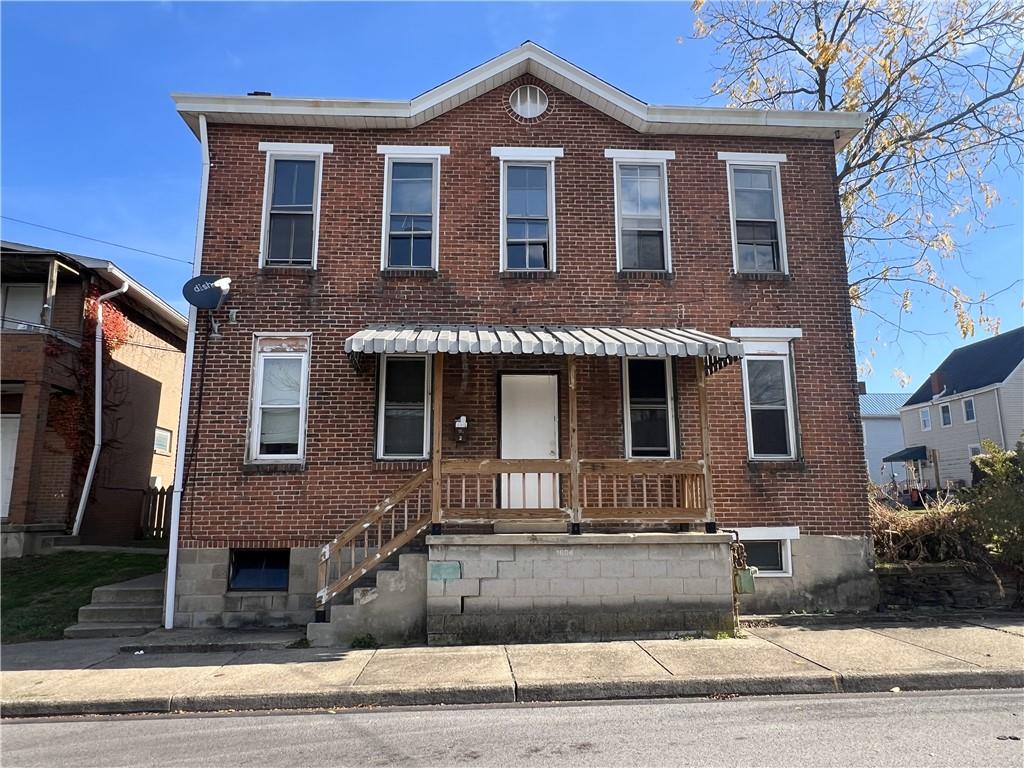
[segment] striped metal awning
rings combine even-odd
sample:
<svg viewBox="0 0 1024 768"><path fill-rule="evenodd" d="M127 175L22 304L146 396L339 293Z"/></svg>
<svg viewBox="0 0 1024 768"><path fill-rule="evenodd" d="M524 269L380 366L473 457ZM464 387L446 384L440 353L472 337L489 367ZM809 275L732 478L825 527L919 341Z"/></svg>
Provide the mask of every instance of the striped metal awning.
<svg viewBox="0 0 1024 768"><path fill-rule="evenodd" d="M361 330L345 340L346 353L458 353L481 354L617 356L662 358L696 356L726 360L743 356L743 348L741 342L691 329L678 328L601 326L597 327L571 326L419 325L380 325Z"/></svg>

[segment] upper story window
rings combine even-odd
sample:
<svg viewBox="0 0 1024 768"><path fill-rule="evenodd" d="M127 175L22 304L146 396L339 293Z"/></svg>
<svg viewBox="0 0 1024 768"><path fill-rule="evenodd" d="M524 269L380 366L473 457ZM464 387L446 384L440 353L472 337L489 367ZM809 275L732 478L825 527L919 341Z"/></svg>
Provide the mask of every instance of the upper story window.
<svg viewBox="0 0 1024 768"><path fill-rule="evenodd" d="M248 458L252 461L294 462L303 460L308 404L308 386L311 340L309 334L296 336L257 334L254 341L255 356L254 360L252 410L250 421L250 441Z"/></svg>
<svg viewBox="0 0 1024 768"><path fill-rule="evenodd" d="M398 146L380 145L377 152L386 156L381 268L386 269L437 269L439 259L440 157L449 153L448 146Z"/></svg>
<svg viewBox="0 0 1024 768"><path fill-rule="evenodd" d="M919 412L920 427L922 432L926 432L931 430L930 408L924 406Z"/></svg>
<svg viewBox="0 0 1024 768"><path fill-rule="evenodd" d="M802 336L801 329L773 328L754 329L736 328L731 334L743 341L745 353L742 361L749 458L753 460L792 460L798 457L797 434L797 415L795 389L793 381L791 341Z"/></svg>
<svg viewBox="0 0 1024 768"><path fill-rule="evenodd" d="M967 398L962 401L963 405L963 414L965 423L971 423L976 421L975 403L973 398Z"/></svg>
<svg viewBox="0 0 1024 768"><path fill-rule="evenodd" d="M259 149L267 154L260 266L316 267L319 222L320 194L323 154L333 152L333 145L276 143L262 142Z"/></svg>
<svg viewBox="0 0 1024 768"><path fill-rule="evenodd" d="M788 272L780 176L781 163L786 161L786 155L767 155L748 153L719 153L719 159L727 162L734 258L734 270L738 273L784 273Z"/></svg>
<svg viewBox="0 0 1024 768"><path fill-rule="evenodd" d="M940 417L941 427L946 428L952 426L952 412L950 404L942 404L940 407Z"/></svg>
<svg viewBox="0 0 1024 768"><path fill-rule="evenodd" d="M494 147L491 154L501 160L501 271L555 271L555 225L554 160L564 155L561 148Z"/></svg>
<svg viewBox="0 0 1024 768"><path fill-rule="evenodd" d="M671 271L671 264L668 218L666 161L676 156L670 151L620 150L608 149L604 155L614 161L615 177L617 266L620 271Z"/></svg>
<svg viewBox="0 0 1024 768"><path fill-rule="evenodd" d="M624 386L626 454L628 458L660 457L665 458L675 455L675 428L674 424L671 367L667 359L625 359L624 364Z"/></svg>
<svg viewBox="0 0 1024 768"><path fill-rule="evenodd" d="M10 283L3 285L0 294L2 301L0 308L2 312L2 327L6 329L31 330L42 327L46 292L46 286L42 284L16 284Z"/></svg>

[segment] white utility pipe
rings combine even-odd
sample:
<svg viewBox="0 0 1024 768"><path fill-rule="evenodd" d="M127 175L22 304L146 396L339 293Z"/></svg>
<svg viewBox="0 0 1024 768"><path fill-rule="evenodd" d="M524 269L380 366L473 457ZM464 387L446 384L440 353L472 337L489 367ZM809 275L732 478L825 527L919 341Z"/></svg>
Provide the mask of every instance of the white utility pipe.
<svg viewBox="0 0 1024 768"><path fill-rule="evenodd" d="M96 311L94 366L94 444L73 527L72 535L78 536L88 501L102 444L102 421L103 399L102 383L103 367L103 303L112 298L126 292L129 288L129 283L123 282L121 287L98 297Z"/></svg>
<svg viewBox="0 0 1024 768"><path fill-rule="evenodd" d="M164 628L173 629L180 512L184 478L186 441L188 436L188 419L197 317L197 308L190 305L178 430L178 440L176 448L175 473L172 498L168 556L164 600ZM203 248L210 166L210 159L206 116L201 114L199 120L202 161L199 207L193 266L193 277L200 275Z"/></svg>

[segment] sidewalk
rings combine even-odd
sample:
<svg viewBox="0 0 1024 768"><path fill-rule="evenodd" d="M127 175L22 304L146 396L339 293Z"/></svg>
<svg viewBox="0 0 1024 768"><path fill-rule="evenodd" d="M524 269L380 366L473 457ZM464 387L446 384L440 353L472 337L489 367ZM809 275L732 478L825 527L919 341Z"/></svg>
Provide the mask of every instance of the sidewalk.
<svg viewBox="0 0 1024 768"><path fill-rule="evenodd" d="M236 650L245 634L220 632L221 642L214 644L208 631L200 639L206 648L237 648L202 652L120 652L124 639L71 640L2 646L0 683L2 714L7 717L109 713L328 708L407 705L497 703L661 697L850 692L1024 687L1024 615L1003 613L967 617L936 617L823 624L813 620L793 627L793 618L757 622L737 639L627 641L598 643L361 650L301 649ZM172 648L162 639L150 648Z"/></svg>

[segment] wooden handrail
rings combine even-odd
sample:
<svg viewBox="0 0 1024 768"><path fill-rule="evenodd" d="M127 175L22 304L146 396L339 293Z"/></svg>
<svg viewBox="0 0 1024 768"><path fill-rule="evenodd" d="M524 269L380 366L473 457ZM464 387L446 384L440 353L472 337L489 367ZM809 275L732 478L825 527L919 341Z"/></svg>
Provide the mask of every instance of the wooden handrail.
<svg viewBox="0 0 1024 768"><path fill-rule="evenodd" d="M580 459L581 472L585 474L627 475L658 474L703 474L703 466L701 462L669 459Z"/></svg>
<svg viewBox="0 0 1024 768"><path fill-rule="evenodd" d="M448 459L441 462L441 469L442 475L486 475L516 473L561 473L568 472L570 465L570 461L566 459Z"/></svg>

